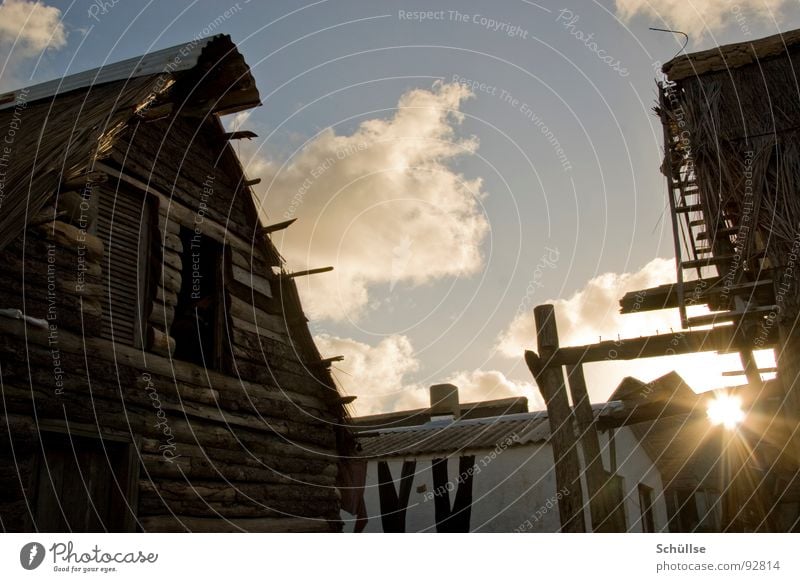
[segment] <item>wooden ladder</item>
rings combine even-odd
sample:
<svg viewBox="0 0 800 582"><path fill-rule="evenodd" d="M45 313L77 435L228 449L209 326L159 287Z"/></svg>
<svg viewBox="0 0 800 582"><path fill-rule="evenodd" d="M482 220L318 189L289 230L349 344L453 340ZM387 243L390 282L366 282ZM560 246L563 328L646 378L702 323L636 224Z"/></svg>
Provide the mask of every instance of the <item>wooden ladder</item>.
<svg viewBox="0 0 800 582"><path fill-rule="evenodd" d="M736 256L736 238L739 233L733 216L729 215L719 202L702 196L696 178L691 152L691 142L687 140L679 122L682 118L678 98L670 98L669 92L677 89L662 84L659 88L659 111L664 131L664 163L662 170L667 179L668 195L672 225L677 277L676 292L682 328L734 321L740 321L744 318L762 317L774 308L772 304L758 305L751 301L755 287L764 284L763 280L745 281L745 263L756 258ZM692 317L687 316L687 307L697 303L697 298L686 297L686 281L690 278L702 279L715 276L721 278L731 299L731 305L728 312Z"/></svg>

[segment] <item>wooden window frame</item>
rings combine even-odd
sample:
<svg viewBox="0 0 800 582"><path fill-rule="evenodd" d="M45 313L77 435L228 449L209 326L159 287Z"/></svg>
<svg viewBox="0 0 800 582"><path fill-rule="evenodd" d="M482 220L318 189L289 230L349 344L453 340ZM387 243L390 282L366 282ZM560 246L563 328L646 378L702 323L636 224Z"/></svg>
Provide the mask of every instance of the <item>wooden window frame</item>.
<svg viewBox="0 0 800 582"><path fill-rule="evenodd" d="M228 244L202 231L200 236L214 243L218 249L218 259L213 267L213 272L210 277L215 283L213 288L214 312L214 335L210 353L204 353L206 366L210 369L224 373L228 372L229 366L228 350L226 350L228 334L230 333L229 296L227 285L230 278L226 265L230 263L230 249ZM191 247L184 244L183 250L180 254L183 272L191 258ZM184 285L192 285L191 279L181 280L181 288L179 295L183 292ZM182 229L194 231L193 227L188 226L176 220ZM181 358L175 358L181 361L192 362ZM176 346L180 338L175 338Z"/></svg>
<svg viewBox="0 0 800 582"><path fill-rule="evenodd" d="M654 502L654 489L643 483L639 483L637 487L641 517L642 529L642 533L655 533L655 523L653 510Z"/></svg>

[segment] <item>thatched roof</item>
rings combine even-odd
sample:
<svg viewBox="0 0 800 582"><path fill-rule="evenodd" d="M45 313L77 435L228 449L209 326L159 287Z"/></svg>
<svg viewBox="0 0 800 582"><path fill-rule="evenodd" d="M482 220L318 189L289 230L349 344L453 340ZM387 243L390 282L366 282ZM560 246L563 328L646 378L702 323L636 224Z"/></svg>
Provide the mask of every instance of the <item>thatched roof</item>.
<svg viewBox="0 0 800 582"><path fill-rule="evenodd" d="M687 188L696 185L697 202L703 209L702 226L720 260L734 259L729 266L718 268L719 276L726 277L726 285L755 280L770 270L787 267L798 239L800 219L800 62L800 29L756 41L725 46L675 59L663 67L673 84L663 85L664 101L660 109L673 148L663 167L681 168L682 180L687 180ZM791 318L800 311L800 281L792 277L795 292L786 295L781 315ZM769 278L777 282L780 272L773 272Z"/></svg>
<svg viewBox="0 0 800 582"><path fill-rule="evenodd" d="M675 81L694 76L741 67L758 61L781 55L788 51L790 47L800 44L800 30L794 30L782 33L752 41L735 43L716 47L708 50L680 56L673 59L664 65L662 69L670 80Z"/></svg>
<svg viewBox="0 0 800 582"><path fill-rule="evenodd" d="M5 142L0 150L0 250L20 234L64 183L93 169L93 164L108 153L115 140L135 116L170 103L183 111L198 115L230 113L258 105L260 98L249 68L228 35L217 35L35 86L0 95L0 132Z"/></svg>

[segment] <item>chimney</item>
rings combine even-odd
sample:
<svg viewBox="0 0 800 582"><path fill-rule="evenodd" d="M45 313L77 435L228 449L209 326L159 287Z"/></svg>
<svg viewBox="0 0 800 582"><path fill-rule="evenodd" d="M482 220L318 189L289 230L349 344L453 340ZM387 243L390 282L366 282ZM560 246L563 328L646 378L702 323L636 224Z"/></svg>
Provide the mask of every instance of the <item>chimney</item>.
<svg viewBox="0 0 800 582"><path fill-rule="evenodd" d="M458 389L455 385L449 384L437 384L430 387L430 414L431 420L450 418L451 419L457 419L460 415L460 407Z"/></svg>

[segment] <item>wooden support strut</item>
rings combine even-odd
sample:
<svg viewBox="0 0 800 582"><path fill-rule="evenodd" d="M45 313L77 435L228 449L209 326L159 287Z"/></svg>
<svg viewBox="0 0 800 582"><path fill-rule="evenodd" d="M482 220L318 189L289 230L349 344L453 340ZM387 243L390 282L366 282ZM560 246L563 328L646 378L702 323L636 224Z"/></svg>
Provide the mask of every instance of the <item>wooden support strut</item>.
<svg viewBox="0 0 800 582"><path fill-rule="evenodd" d="M705 330L687 331L637 338L606 341L588 345L557 348L550 354L548 365L572 365L580 362L585 363L603 361L611 361L676 355L708 351L714 351L726 353L737 352L744 346L753 345L745 339L735 326L724 326ZM766 349L776 344L776 334L772 329L760 345Z"/></svg>
<svg viewBox="0 0 800 582"><path fill-rule="evenodd" d="M603 466L599 439L593 411L588 395L583 369L583 365L580 363L576 365L567 366L567 375L580 437L586 471L587 494L589 501L592 529L596 532L613 532L613 522L609 519L610 511L608 500L605 494L605 473Z"/></svg>
<svg viewBox="0 0 800 582"><path fill-rule="evenodd" d="M334 268L332 265L327 267L318 268L288 273L282 273L281 276L287 278L293 278L332 271Z"/></svg>
<svg viewBox="0 0 800 582"><path fill-rule="evenodd" d="M244 139L251 139L257 137L257 134L251 131L247 130L240 131L228 132L222 135L227 141L233 140Z"/></svg>
<svg viewBox="0 0 800 582"><path fill-rule="evenodd" d="M547 406L551 435L550 440L554 455L556 480L558 491L563 492L558 501L562 532L585 532L582 489L580 479L580 468L572 415L567 395L563 371L560 365L554 365L549 360L550 355L558 349L558 335L554 307L550 305L539 305L534 310L537 332L537 343L541 357L532 351L525 351L525 360L535 379Z"/></svg>
<svg viewBox="0 0 800 582"><path fill-rule="evenodd" d="M279 231L287 228L294 223L298 219L294 218L289 220L288 220L262 227L261 232L264 234L269 234L273 232Z"/></svg>

